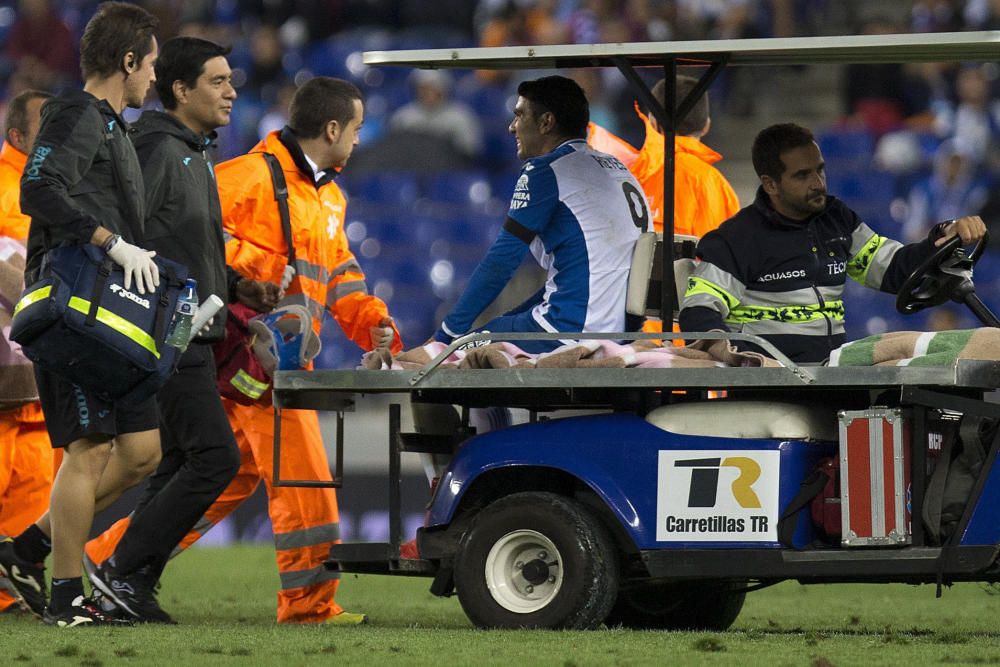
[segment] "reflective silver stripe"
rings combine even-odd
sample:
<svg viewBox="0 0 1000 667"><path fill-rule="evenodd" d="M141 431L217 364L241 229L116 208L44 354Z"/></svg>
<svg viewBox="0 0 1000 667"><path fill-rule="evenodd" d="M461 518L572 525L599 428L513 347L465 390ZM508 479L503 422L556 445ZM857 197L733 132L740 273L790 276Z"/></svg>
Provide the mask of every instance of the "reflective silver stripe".
<svg viewBox="0 0 1000 667"><path fill-rule="evenodd" d="M314 546L328 542L333 542L340 539L339 526L336 522L323 525L274 535L275 549L282 550Z"/></svg>
<svg viewBox="0 0 1000 667"><path fill-rule="evenodd" d="M743 303L745 299L746 286L733 275L706 261L702 261L696 265L692 275L702 278L714 284L725 291L739 302Z"/></svg>
<svg viewBox="0 0 1000 667"><path fill-rule="evenodd" d="M884 276L894 256L903 246L903 244L887 237L884 242L875 255L867 275L865 285L869 287L877 289L881 287Z"/></svg>
<svg viewBox="0 0 1000 667"><path fill-rule="evenodd" d="M295 268L297 275L311 279L319 282L326 283L330 280L330 276L327 270L323 267L298 258L295 261Z"/></svg>
<svg viewBox="0 0 1000 667"><path fill-rule="evenodd" d="M224 242L227 243L235 238L233 235L225 231L223 232L224 238Z"/></svg>
<svg viewBox="0 0 1000 667"><path fill-rule="evenodd" d="M289 305L300 305L305 307L314 318L322 318L324 311L324 307L320 304L303 293L295 293L297 294L286 295L278 304L279 307Z"/></svg>
<svg viewBox="0 0 1000 667"><path fill-rule="evenodd" d="M886 271L894 256L903 245L899 242L885 237L879 237L882 241L880 246L870 261L870 265L865 276L864 286L876 289L880 288ZM850 254L851 259L863 251L870 242L872 238L878 235L867 224L862 223L852 232Z"/></svg>
<svg viewBox="0 0 1000 667"><path fill-rule="evenodd" d="M357 280L340 283L336 285L333 290L328 291L327 300L327 305L331 306L340 299L349 294L359 292L363 294L368 294L367 286L364 280Z"/></svg>
<svg viewBox="0 0 1000 667"><path fill-rule="evenodd" d="M331 279L341 275L349 271L360 273L363 273L360 266L355 259L351 259L344 262L333 269L331 273Z"/></svg>
<svg viewBox="0 0 1000 667"><path fill-rule="evenodd" d="M204 536L216 523L203 516L192 528L191 531L198 533L200 536ZM180 546L176 546L171 552L169 558L173 558L184 551Z"/></svg>
<svg viewBox="0 0 1000 667"><path fill-rule="evenodd" d="M753 322L735 323L728 323L732 328L736 328L741 333L757 335L769 335L782 334L828 336L828 321L824 318L810 321L794 323L769 320L762 320ZM843 320L832 320L830 324L830 333L837 335L845 332Z"/></svg>
<svg viewBox="0 0 1000 667"><path fill-rule="evenodd" d="M817 291L810 287L800 289L778 292L767 292L756 290L746 290L744 301L740 301L742 305L776 307L792 305L811 305L817 303ZM843 290L842 286L818 286L819 294L825 302L837 301L841 299Z"/></svg>
<svg viewBox="0 0 1000 667"><path fill-rule="evenodd" d="M340 572L328 570L325 566L321 565L311 569L279 573L282 590L294 589L340 579Z"/></svg>

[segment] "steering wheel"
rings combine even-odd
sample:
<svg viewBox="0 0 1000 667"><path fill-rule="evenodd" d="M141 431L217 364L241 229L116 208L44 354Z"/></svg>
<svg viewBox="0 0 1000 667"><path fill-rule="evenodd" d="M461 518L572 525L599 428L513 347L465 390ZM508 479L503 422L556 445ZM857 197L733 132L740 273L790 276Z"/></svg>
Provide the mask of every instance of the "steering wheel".
<svg viewBox="0 0 1000 667"><path fill-rule="evenodd" d="M967 294L974 294L974 286L971 279L973 268L985 251L988 234L976 244L970 254L966 254L959 236L954 237L940 247L908 276L897 293L896 306L897 311L904 314L911 314L926 308L938 305L950 299L963 303Z"/></svg>

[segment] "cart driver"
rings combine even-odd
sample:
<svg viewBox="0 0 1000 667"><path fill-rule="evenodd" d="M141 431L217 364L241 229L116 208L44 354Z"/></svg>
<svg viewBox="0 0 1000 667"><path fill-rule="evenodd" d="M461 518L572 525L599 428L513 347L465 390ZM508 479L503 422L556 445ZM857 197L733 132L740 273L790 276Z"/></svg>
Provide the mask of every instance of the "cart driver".
<svg viewBox="0 0 1000 667"><path fill-rule="evenodd" d="M905 245L876 233L839 199L827 194L823 157L811 131L803 127L789 123L770 126L759 133L752 147L752 163L761 183L754 202L702 238L696 251L700 262L689 280L679 319L682 332L732 331L761 336L796 363L813 363L826 361L831 351L845 342L843 290L847 276L868 287L895 294L910 273L947 240L958 235L966 245L983 239L986 229L981 217L970 216L935 225L923 241ZM739 340L738 349L761 351L757 346Z"/></svg>

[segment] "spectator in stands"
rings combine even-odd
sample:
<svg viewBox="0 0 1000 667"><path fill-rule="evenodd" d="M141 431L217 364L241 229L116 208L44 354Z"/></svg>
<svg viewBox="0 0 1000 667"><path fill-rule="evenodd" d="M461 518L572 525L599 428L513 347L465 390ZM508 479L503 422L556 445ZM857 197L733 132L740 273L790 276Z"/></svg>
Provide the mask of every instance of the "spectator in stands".
<svg viewBox="0 0 1000 667"><path fill-rule="evenodd" d="M926 110L930 102L930 93L928 81L915 73L908 65L900 63L883 63L879 64L848 64L844 78L844 104L849 123L864 126L877 137L896 129L908 118ZM902 32L902 28L888 17L874 17L864 23L861 32L866 35L884 35Z"/></svg>
<svg viewBox="0 0 1000 667"><path fill-rule="evenodd" d="M23 85L44 89L56 89L77 79L77 61L75 51L75 39L67 25L53 8L48 0L19 0L16 20L11 28L7 49L7 56L12 62L16 62L20 71L19 79L26 79Z"/></svg>
<svg viewBox="0 0 1000 667"><path fill-rule="evenodd" d="M284 50L278 30L275 26L264 24L254 29L249 39L252 65L247 74L246 91L262 100L273 101L277 89L285 82L286 78L283 63Z"/></svg>
<svg viewBox="0 0 1000 667"><path fill-rule="evenodd" d="M963 11L964 30L976 31L983 30L995 30L1000 29L1000 0L968 0Z"/></svg>
<svg viewBox="0 0 1000 667"><path fill-rule="evenodd" d="M979 213L986 201L990 190L989 180L981 169L974 150L959 138L943 142L935 154L933 172L915 184L908 195L907 215L903 225L903 239L909 243L925 237L929 228L940 222L957 218L963 215Z"/></svg>
<svg viewBox="0 0 1000 667"><path fill-rule="evenodd" d="M481 153L483 142L483 133L478 119L473 111L465 104L449 99L451 80L447 73L437 70L415 70L412 79L416 99L394 112L389 121L390 132L408 132L429 135L447 143L449 147L469 159L474 159Z"/></svg>
<svg viewBox="0 0 1000 667"><path fill-rule="evenodd" d="M958 31L962 29L962 19L961 10L962 0L917 0L913 5L911 16L911 28L912 32L924 33L929 32L947 32Z"/></svg>
<svg viewBox="0 0 1000 667"><path fill-rule="evenodd" d="M288 123L288 109L297 87L293 83L288 82L277 90L277 100L261 115L257 124L258 141L274 131L279 130Z"/></svg>
<svg viewBox="0 0 1000 667"><path fill-rule="evenodd" d="M562 24L555 20L545 4L540 7L524 6L514 0L507 0L501 4L491 2L483 3L490 6L484 13L490 17L483 24L478 41L481 47L491 47L562 43L566 41L566 32ZM500 84L506 82L511 76L510 72L499 70L479 70L476 75L484 82Z"/></svg>
<svg viewBox="0 0 1000 667"><path fill-rule="evenodd" d="M935 130L940 137L956 137L974 152L977 159L986 160L995 148L1000 136L1000 101L991 99L989 85L984 68L980 66L962 68L958 73L955 83L956 103L940 99L935 106Z"/></svg>

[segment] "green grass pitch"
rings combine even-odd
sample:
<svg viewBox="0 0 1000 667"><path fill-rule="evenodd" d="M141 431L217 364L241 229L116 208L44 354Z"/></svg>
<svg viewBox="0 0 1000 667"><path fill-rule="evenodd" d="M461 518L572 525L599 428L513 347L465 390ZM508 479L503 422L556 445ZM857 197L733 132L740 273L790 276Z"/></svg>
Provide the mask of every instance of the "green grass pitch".
<svg viewBox="0 0 1000 667"><path fill-rule="evenodd" d="M569 666L578 665L774 665L837 666L1000 664L1000 596L974 583L945 588L943 599L936 600L932 586L872 585L802 586L791 581L749 595L741 616L730 631L722 633L638 632L612 628L589 632L483 631L470 627L456 598L434 598L428 591L429 579L344 575L338 599L345 608L370 614L370 624L360 627L278 626L274 621L277 580L272 549L256 546L193 549L172 563L164 577L160 603L179 620L179 626L55 629L23 615L0 615L0 665L7 667L65 665L88 667L158 665L437 665Z"/></svg>

